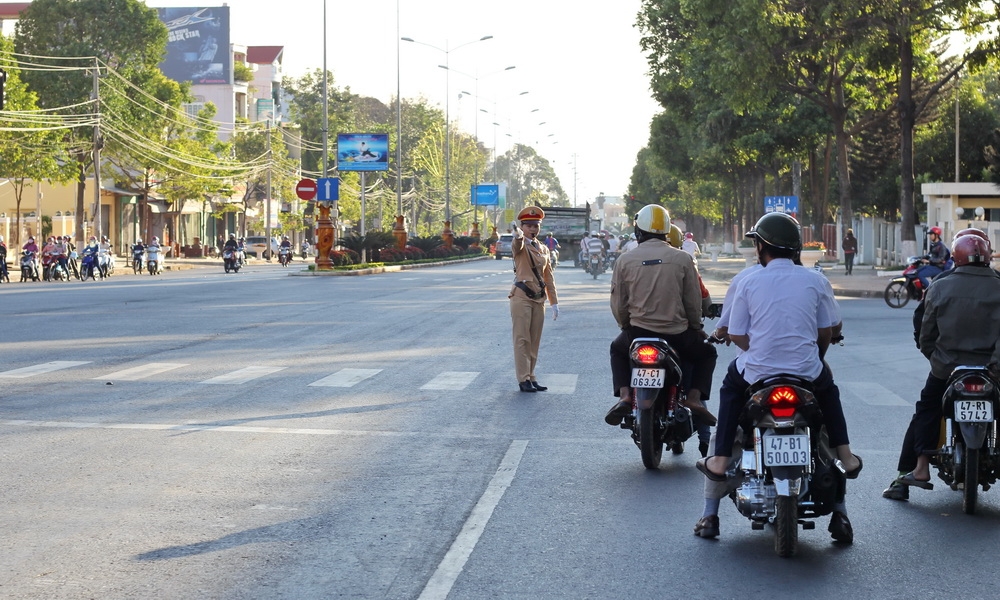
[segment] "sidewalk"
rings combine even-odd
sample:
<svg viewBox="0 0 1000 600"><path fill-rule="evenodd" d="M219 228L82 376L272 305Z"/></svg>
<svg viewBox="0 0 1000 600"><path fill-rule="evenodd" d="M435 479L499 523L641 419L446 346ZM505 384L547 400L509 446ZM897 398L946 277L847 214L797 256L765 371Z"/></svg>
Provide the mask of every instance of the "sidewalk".
<svg viewBox="0 0 1000 600"><path fill-rule="evenodd" d="M824 273L830 281L836 295L849 297L876 298L881 298L891 278L884 276L878 276L876 271L871 265L855 265L852 276L845 275L844 265L824 266ZM714 263L709 256L705 255L698 262L698 267L703 277L728 282L737 273L746 267L746 260L741 257L721 257Z"/></svg>

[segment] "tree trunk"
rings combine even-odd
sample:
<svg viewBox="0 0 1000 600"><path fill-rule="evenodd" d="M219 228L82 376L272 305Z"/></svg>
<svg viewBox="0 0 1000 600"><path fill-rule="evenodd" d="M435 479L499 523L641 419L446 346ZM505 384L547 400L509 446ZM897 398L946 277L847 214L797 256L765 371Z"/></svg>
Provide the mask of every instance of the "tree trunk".
<svg viewBox="0 0 1000 600"><path fill-rule="evenodd" d="M915 105L912 92L913 50L912 40L906 27L902 32L899 51L900 59L900 73L899 94L897 102L897 109L899 113L900 133L901 182L900 187L901 239L904 243L910 241L915 242L916 211L914 205L913 139L915 124Z"/></svg>
<svg viewBox="0 0 1000 600"><path fill-rule="evenodd" d="M84 161L78 161L79 173L77 187L76 217L75 222L76 228L75 238L79 245L85 242L84 236L85 204L85 199L86 165ZM39 220L42 215L38 215ZM100 218L98 214L96 218Z"/></svg>

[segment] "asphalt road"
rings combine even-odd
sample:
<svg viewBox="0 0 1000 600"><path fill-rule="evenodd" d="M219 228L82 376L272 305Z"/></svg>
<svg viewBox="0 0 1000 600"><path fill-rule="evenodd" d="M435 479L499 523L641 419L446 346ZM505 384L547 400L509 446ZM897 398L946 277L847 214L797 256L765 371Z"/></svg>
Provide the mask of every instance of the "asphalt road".
<svg viewBox="0 0 1000 600"><path fill-rule="evenodd" d="M911 342L909 310L889 310L881 299L842 298L847 344L828 357L840 384L855 451L866 460L861 478L850 485L848 504L857 539L851 548L832 545L824 521L801 533L798 557L777 559L770 530L754 531L725 499L720 540L710 542L691 535L702 508L702 477L693 467L696 446L647 472L626 432L602 423L611 401L607 347L617 330L607 306L609 274L596 281L570 266L556 271L563 315L546 321L538 377L548 393L519 394L513 372L508 304L510 261L486 261L363 277L292 277L276 266L252 266L237 275L224 275L221 265L149 277L116 277L104 282L0 285L4 318L0 367L0 598L418 598L845 598L993 598L1000 582L994 566L1000 508L998 490L982 493L980 515L962 515L960 496L939 482L934 492L915 490L910 503L885 501L879 494L894 474L898 447L928 367ZM735 349L723 347L716 375L717 385ZM721 296L724 285L708 282Z"/></svg>

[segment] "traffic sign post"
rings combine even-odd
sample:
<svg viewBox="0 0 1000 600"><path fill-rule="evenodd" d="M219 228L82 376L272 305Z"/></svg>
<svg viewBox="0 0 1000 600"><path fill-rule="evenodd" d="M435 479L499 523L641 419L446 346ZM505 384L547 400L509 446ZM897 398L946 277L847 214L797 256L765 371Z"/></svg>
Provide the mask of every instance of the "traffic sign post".
<svg viewBox="0 0 1000 600"><path fill-rule="evenodd" d="M308 201L314 199L317 194L317 186L316 181L308 178L303 178L297 184L295 190L296 194L300 199Z"/></svg>
<svg viewBox="0 0 1000 600"><path fill-rule="evenodd" d="M339 178L321 178L317 180L316 200L326 202L339 200Z"/></svg>

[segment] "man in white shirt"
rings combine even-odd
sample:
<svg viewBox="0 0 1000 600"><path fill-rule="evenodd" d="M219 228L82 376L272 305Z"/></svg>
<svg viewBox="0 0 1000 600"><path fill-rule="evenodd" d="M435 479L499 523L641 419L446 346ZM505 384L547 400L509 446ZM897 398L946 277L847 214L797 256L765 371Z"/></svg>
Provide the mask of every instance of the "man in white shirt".
<svg viewBox="0 0 1000 600"><path fill-rule="evenodd" d="M682 249L694 258L698 258L701 254L699 245L694 240L693 233L689 232L684 235L684 240L682 244Z"/></svg>
<svg viewBox="0 0 1000 600"><path fill-rule="evenodd" d="M762 268L747 273L737 285L731 303L727 297L728 336L743 352L730 364L720 392L720 402L714 456L698 461L697 466L710 480L723 482L732 454L740 416L749 384L771 375L784 374L796 375L813 381L814 393L824 418L830 444L842 462L848 478L856 478L862 467L861 460L851 452L839 391L828 368L822 359L833 337L839 335L841 324L840 312L829 281L819 273L794 264L801 249L801 233L796 219L782 213L769 213L760 219L748 235L754 239ZM853 531L843 502L839 502L832 515L829 530L835 540L848 543L853 542ZM702 538L719 536L717 505L713 510L706 500L706 513L695 526L695 534Z"/></svg>

